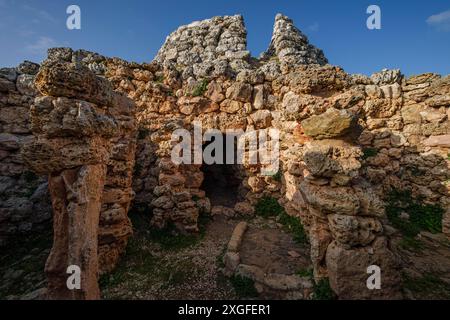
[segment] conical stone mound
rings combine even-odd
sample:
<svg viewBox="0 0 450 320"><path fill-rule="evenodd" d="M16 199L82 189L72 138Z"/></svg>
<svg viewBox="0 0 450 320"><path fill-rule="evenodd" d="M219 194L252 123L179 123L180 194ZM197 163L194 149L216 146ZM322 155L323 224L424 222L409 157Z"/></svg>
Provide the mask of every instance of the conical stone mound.
<svg viewBox="0 0 450 320"><path fill-rule="evenodd" d="M276 57L283 63L298 65L301 64L313 64L324 65L328 63L327 59L324 55L323 51L310 44L307 37L295 26L292 20L282 14L278 14L275 19L274 28L271 43L268 50L265 55L265 57Z"/></svg>

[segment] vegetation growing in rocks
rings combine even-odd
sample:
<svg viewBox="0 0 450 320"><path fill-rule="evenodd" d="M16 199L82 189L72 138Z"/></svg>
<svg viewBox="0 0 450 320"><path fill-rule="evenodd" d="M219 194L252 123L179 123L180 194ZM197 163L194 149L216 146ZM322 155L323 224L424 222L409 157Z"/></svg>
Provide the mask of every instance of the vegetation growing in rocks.
<svg viewBox="0 0 450 320"><path fill-rule="evenodd" d="M378 150L375 148L364 148L363 150L363 154L362 159L365 160L370 159L368 158L374 157L378 154Z"/></svg>
<svg viewBox="0 0 450 320"><path fill-rule="evenodd" d="M304 229L303 225L300 220L300 219L296 217L290 216L283 210L283 211L279 216L279 223L280 223L285 226L286 229L291 233L292 233L294 241L295 241L299 244L304 244L308 243L308 238Z"/></svg>
<svg viewBox="0 0 450 320"><path fill-rule="evenodd" d="M254 298L258 296L258 292L255 288L255 284L253 280L247 277L242 276L238 275L234 275L230 280L235 290L237 295L241 298Z"/></svg>
<svg viewBox="0 0 450 320"><path fill-rule="evenodd" d="M199 83L198 83L196 87L194 89L192 93L192 96L196 97L201 96L207 91L207 86L208 88L209 81L205 79L204 79Z"/></svg>
<svg viewBox="0 0 450 320"><path fill-rule="evenodd" d="M173 223L168 223L166 227L160 230L153 228L149 228L150 230L148 233L148 240L155 242L161 245L164 249L169 250L178 250L192 246L196 244L204 237L205 233L206 224L209 222L210 218L207 214L202 213L199 218L199 234L191 234L187 235L179 233Z"/></svg>
<svg viewBox="0 0 450 320"><path fill-rule="evenodd" d="M277 173L272 176L273 179L278 182L281 182L282 178L282 173L280 169Z"/></svg>
<svg viewBox="0 0 450 320"><path fill-rule="evenodd" d="M333 300L336 298L335 295L330 286L328 278L323 278L318 282L314 284L313 300Z"/></svg>
<svg viewBox="0 0 450 320"><path fill-rule="evenodd" d="M161 83L160 84L164 82L164 76L162 75L155 77L154 81L157 83Z"/></svg>
<svg viewBox="0 0 450 320"><path fill-rule="evenodd" d="M444 211L440 206L436 205L424 204L421 199L413 198L410 191L403 191L393 190L388 197L386 212L389 219L395 228L399 229L406 237L414 237L422 231L427 231L433 233L438 233L442 231L442 219ZM408 219L402 218L402 214L406 214L410 217Z"/></svg>
<svg viewBox="0 0 450 320"><path fill-rule="evenodd" d="M199 237L197 242L190 242L190 246L173 246L173 243L160 243L152 240L148 216L135 212L130 215L133 224L134 234L130 239L125 253L112 273L103 275L100 280L100 286L103 293L103 299L189 299L210 297L213 292L216 298L225 299L236 299L232 285L216 270L216 255L220 254L220 250L225 246L224 242L219 241L215 244L211 244L211 233L208 240ZM217 245L217 249L211 245ZM213 257L209 259L212 252Z"/></svg>
<svg viewBox="0 0 450 320"><path fill-rule="evenodd" d="M264 61L254 61L256 65L246 63L250 53L235 51L246 43L244 25L241 17L228 17L201 22L201 30L209 29L211 23L221 23L219 30L228 33L229 26L236 31L237 36L220 51L236 60L236 78L228 76L230 65L220 57L213 54L193 68L191 52L195 56L200 53L208 35L196 32L197 25L182 32L200 35L193 45L191 37L178 34L170 37L151 68L123 62L117 63L107 58L94 57L108 70L93 73L91 68L78 68L74 71L83 71L83 77L72 78L74 65L66 62L55 64L46 63L42 67L38 81L23 76L19 80L11 80L11 74L2 77L2 87L9 90L5 111L17 106L25 113L29 109L29 105L15 100L19 93L33 89L33 82L39 89L51 87L53 92L47 92L45 99L67 101L67 108L72 108L71 99L91 102L96 115L93 120L82 122L83 130L73 126L76 121L71 116L77 113L61 111L70 121L63 121L61 129L55 138L68 139L80 148L67 150L71 159L76 160L78 166L107 179L109 185L105 192L112 203L100 203L100 196L97 202L101 217L113 217L114 226L103 224L106 219L102 219L99 225L99 234L103 236L106 230L125 230L127 234L106 233L107 241L101 241L99 249L91 247L81 253L83 257L96 259L95 251L107 257L121 253L131 230L126 216L133 193L130 178L134 159L132 154L127 154L122 161L108 154L111 140L116 150L137 150L135 174L140 174L136 199L148 202L142 208L143 229L139 227L139 222L133 217L137 235L130 239L127 255L116 272L102 280L119 285L128 283L127 289L150 292L186 284L198 273L199 260L209 260L208 268L216 264L215 258L219 255L225 240L221 239L222 233L216 230L205 235L219 241L202 251L197 249L202 247L206 241L203 230L199 235L187 236L182 234L196 230L198 211L192 203L174 199L189 199L191 194L201 195L191 198L197 202L206 199L201 186L203 177L197 168L174 168L168 164L167 156L172 146L167 139L175 128L186 127L197 117L209 124L216 124L221 128L235 127L242 130L280 128L283 148L279 159L285 163L301 163L306 147L304 142L309 141L308 145L311 162L304 162L315 180L306 179L299 186L297 176L302 176L301 166L293 170L282 192L274 182L282 179L281 173L277 173L270 179L260 179L253 170L248 170L245 178L251 191L245 197L251 204L264 192L277 198L286 196L284 190L304 193L307 207L335 211L342 217L328 221L312 221L314 228L322 224L324 229L334 224L328 237L311 234L316 247L325 249L327 256L341 255L344 247L349 255L359 256L357 252L362 246L369 251L374 248L370 242L382 233L382 212L374 198L365 195L376 195L371 186L361 192L357 184L360 177L376 184L394 177L406 178L401 182L421 185L421 175L430 173L429 181L438 182L447 179L446 167L441 171L442 156L425 156L421 152L426 141L429 146L449 144L442 136L444 121L449 116L441 105L443 101L441 94L436 100L437 92L448 92L449 79L436 80L436 75L426 75L424 79L415 79L410 83L397 71L386 70L370 78L350 76L340 69L332 66L303 66L298 69L298 63L326 65L326 60L321 51L316 49L298 51L300 47L309 47L307 43L295 44L285 55L285 46L279 39L301 39L291 20L279 15L276 19L273 42L267 53L277 55L270 65L264 65ZM437 208L408 199L400 203L398 194L387 211L392 223L405 234L402 245L420 249L423 245L414 238L420 230L439 232L442 212ZM285 235L282 229L290 231L298 242L305 244L307 237L298 216L298 208L304 206L299 196L288 199L293 216L288 215L274 198L267 197L261 200L257 207L257 214L268 219L257 218L264 226L258 231L275 230ZM14 124L1 139L7 148L0 153L6 156L4 171L14 171L12 178L7 178L6 190L25 169L17 161L22 142L28 140L14 134L18 132L28 132L27 120ZM20 217L16 212L27 211L27 215L35 214L36 203L15 197L6 199L3 194L1 201L8 205L0 211L12 216L5 230L14 230ZM47 128L59 127L60 123L47 123L47 117L38 112L31 115L32 122L44 126L35 132L46 139L40 139L53 148L57 140L49 140ZM97 148L99 140L105 149L105 155L88 162L86 158L98 155L90 150L79 153L86 146L79 144L80 132L94 133L84 138L101 138L92 141ZM81 64L88 61L94 61L92 54L82 51L75 53L68 49L51 49L49 60L57 60L63 56L77 57ZM43 174L62 172L60 177L68 187L64 189L75 196L78 192L72 192L64 169L72 169L75 164L58 161L58 169L42 167L36 172ZM356 116L360 117L361 125L367 124L367 133L357 146L346 135L353 132ZM34 167L49 163L47 156L35 151L43 149L36 143L33 149L25 148L28 152L27 160L35 159ZM336 259L336 267L327 271L339 270L333 277L342 277L357 272L342 259ZM429 202L445 196L439 185L424 186ZM359 295L351 281L340 281L335 293ZM248 202L236 207L243 210L216 210L226 212L226 218L253 211ZM363 159L375 158L369 161L372 170L360 171L360 144L370 148L365 149ZM70 230L65 234L84 235L83 228L70 222L59 230ZM328 298L329 284L319 282L316 286L316 297ZM29 186L16 188L16 194L31 196L36 189L29 182ZM414 123L414 131L427 133L426 137L411 138L411 130L401 130L405 125ZM303 122L293 131L286 124L310 114L316 114ZM379 241L383 248L374 252L382 258L390 259L389 248ZM155 227L168 226L162 230L156 230L150 226L149 205L156 203L152 223ZM44 76L56 73L66 76L67 82L53 83L51 77ZM147 177L142 175L140 163L146 163L150 169L155 163L159 170L149 170ZM90 168L92 163L108 165L108 176L96 168ZM316 106L332 105L337 106L320 115ZM86 185L103 191L101 179L91 179L94 185ZM156 199L152 196L157 184L165 192ZM135 106L125 104L124 97L119 98L118 93L126 95L135 102ZM140 130L137 142L135 128L146 123L151 130ZM51 256L65 260L67 250L63 249ZM193 82L213 75L211 87L206 80L198 82L195 88L191 86ZM317 266L324 255L312 254L313 265ZM66 207L71 210L84 202L71 200ZM123 126L127 133L120 136L114 134L122 131L107 123ZM148 141L141 141L149 137L151 132L155 149L147 147ZM390 275L386 279L397 279L395 270L382 270ZM301 212L310 218L316 214L312 209ZM32 181L35 177L25 175L19 182ZM6 112L5 123L14 118L13 113ZM54 210L55 218L62 217L64 210ZM302 254L306 256L307 247L296 246ZM118 113L122 114L119 118L106 121L108 117ZM33 101L35 93L31 94L26 98L16 100ZM186 47L181 54L179 39L187 39L181 46ZM218 65L213 74L209 66L215 66L218 61L225 63ZM394 123L400 132L388 132ZM311 265L306 263L294 268L290 272ZM277 85L281 77L285 78L283 88ZM173 92L185 92L186 96L173 96ZM51 193L55 201L56 191L50 183ZM387 128L377 119L385 119L389 124ZM179 72L174 72L172 66L176 61ZM299 104L305 104L299 115L297 111ZM84 88L74 91L67 95L69 88ZM422 103L413 102L418 93ZM367 203L375 205L364 213ZM71 197L61 195L62 203ZM336 246L329 246L330 235ZM31 223L22 223L23 229L28 228ZM13 78L18 77L17 72L11 69ZM293 261L296 254L292 252L288 255ZM278 62L284 64L288 68L279 68ZM99 217L96 212L86 217ZM402 177L399 168L408 174ZM206 277L199 287L206 286ZM115 261L106 267L114 268ZM278 110L289 110L288 115ZM406 85L409 93L403 94ZM449 224L446 216L444 226ZM70 236L69 240L81 238ZM294 149L290 150L294 144L299 146ZM378 150L383 149L383 153L378 155ZM262 249L269 251L266 244ZM351 182L347 177L355 177ZM94 232L90 237L98 236ZM370 127L377 127L375 132ZM153 85L148 85L154 79Z"/></svg>
<svg viewBox="0 0 450 320"><path fill-rule="evenodd" d="M267 218L277 216L283 213L284 211L283 207L281 206L275 198L269 197L264 197L260 200L259 200L255 207L255 213L260 216L264 218Z"/></svg>
<svg viewBox="0 0 450 320"><path fill-rule="evenodd" d="M292 234L295 241L300 244L304 244L308 243L308 239L306 233L302 224L299 218L291 216L286 213L284 209L278 202L275 198L269 197L264 197L256 204L255 209L256 214L264 218L276 217L278 222L284 226L288 232Z"/></svg>
<svg viewBox="0 0 450 320"><path fill-rule="evenodd" d="M404 289L408 290L415 294L415 296L421 299L429 299L437 296L441 299L450 299L450 284L444 281L438 277L432 274L426 274L418 278L413 278L403 274L403 285Z"/></svg>
<svg viewBox="0 0 450 320"><path fill-rule="evenodd" d="M313 277L313 272L314 272L312 268L307 268L309 269L302 269L297 271L296 273L298 276L307 278L312 279Z"/></svg>

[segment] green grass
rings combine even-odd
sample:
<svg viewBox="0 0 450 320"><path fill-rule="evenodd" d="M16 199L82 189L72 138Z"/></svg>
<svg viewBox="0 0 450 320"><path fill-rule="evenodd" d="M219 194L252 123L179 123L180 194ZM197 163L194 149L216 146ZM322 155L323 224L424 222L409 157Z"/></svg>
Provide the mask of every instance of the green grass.
<svg viewBox="0 0 450 320"><path fill-rule="evenodd" d="M153 80L157 83L163 83L164 81L164 76L162 75L157 77Z"/></svg>
<svg viewBox="0 0 450 320"><path fill-rule="evenodd" d="M329 281L327 278L325 278L314 284L313 300L333 300L336 298L335 295L330 286Z"/></svg>
<svg viewBox="0 0 450 320"><path fill-rule="evenodd" d="M400 247L404 249L420 252L424 247L423 243L419 240L415 238L407 236L404 236L399 243Z"/></svg>
<svg viewBox="0 0 450 320"><path fill-rule="evenodd" d="M314 275L313 276L314 270L311 268L307 268L309 269L302 269L297 271L296 274L297 275L301 277L303 277L307 278L312 279Z"/></svg>
<svg viewBox="0 0 450 320"><path fill-rule="evenodd" d="M436 205L423 204L422 199L414 199L409 191L403 191L393 190L389 195L387 199L387 205L386 209L387 217L394 227L401 231L401 232L405 237L414 238L422 231L427 231L435 234L442 232L442 220L444 211L440 206ZM409 220L400 219L401 212L406 212L409 216Z"/></svg>
<svg viewBox="0 0 450 320"><path fill-rule="evenodd" d="M369 158L374 157L378 154L378 150L374 148L365 148L364 147L363 152L362 160L367 160Z"/></svg>
<svg viewBox="0 0 450 320"><path fill-rule="evenodd" d="M288 215L284 210L280 215L279 218L279 223L280 223L285 226L285 227L293 236L294 241L298 243L299 244L307 244L308 242L308 238L304 229L303 225L300 220L299 218Z"/></svg>
<svg viewBox="0 0 450 320"><path fill-rule="evenodd" d="M426 299L435 298L443 300L446 299L450 299L450 284L445 282L435 275L431 274L426 274L419 278L412 278L404 274L403 277L403 288L410 290L416 297L417 295L422 299Z"/></svg>
<svg viewBox="0 0 450 320"><path fill-rule="evenodd" d="M308 239L305 231L300 219L296 217L288 215L283 208L278 202L275 198L269 197L265 197L260 199L256 205L255 208L256 215L260 216L264 218L274 217L278 217L278 222L284 226L287 231L293 235L294 240L299 244L304 244L308 243Z"/></svg>
<svg viewBox="0 0 450 320"><path fill-rule="evenodd" d="M231 276L230 281L238 297L243 299L244 298L254 298L258 296L258 293L255 287L254 282L253 280L247 277L239 276L240 275L236 275L232 277Z"/></svg>
<svg viewBox="0 0 450 320"><path fill-rule="evenodd" d="M259 200L255 207L255 211L256 215L266 218L277 216L283 213L284 212L284 208L280 205L276 199L271 197L263 197L263 198Z"/></svg>
<svg viewBox="0 0 450 320"><path fill-rule="evenodd" d="M113 272L108 274L103 275L100 279L100 287L105 290L123 286L127 288L125 294L122 298L130 298L128 291L132 294L143 291L157 284L161 284L161 289L166 289L169 287L175 287L185 283L196 274L192 262L188 260L171 262L163 256L154 255L151 243L157 243L162 250L169 252L177 251L197 244L203 236L202 232L198 235L182 235L176 232L173 227L169 227L163 230L155 230L151 228L149 215L142 214L140 207L134 206L129 215L133 223L134 235L129 241L127 247L126 252ZM206 219L200 221L204 233Z"/></svg>
<svg viewBox="0 0 450 320"><path fill-rule="evenodd" d="M272 180L273 179L278 182L281 182L282 178L282 173L280 169L277 173L272 176Z"/></svg>
<svg viewBox="0 0 450 320"><path fill-rule="evenodd" d="M156 229L150 225L150 217L144 213L149 211L148 206L143 205L139 206L134 206L129 215L132 222L135 233L139 233L144 240L158 243L163 250L176 251L196 245L204 236L206 231L206 227L210 220L210 216L205 214L200 214L198 222L200 232L197 234L181 234L176 228L173 223L169 223L164 229Z"/></svg>
<svg viewBox="0 0 450 320"><path fill-rule="evenodd" d="M192 96L194 97L203 96L203 95L207 90L207 89L209 82L209 81L205 79L198 83L197 85L192 92Z"/></svg>

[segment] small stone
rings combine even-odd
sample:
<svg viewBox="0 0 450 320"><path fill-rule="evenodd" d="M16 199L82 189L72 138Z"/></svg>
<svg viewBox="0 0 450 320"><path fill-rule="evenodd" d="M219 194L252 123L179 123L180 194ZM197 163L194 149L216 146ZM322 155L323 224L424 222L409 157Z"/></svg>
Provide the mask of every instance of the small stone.
<svg viewBox="0 0 450 320"><path fill-rule="evenodd" d="M288 255L294 258L297 258L301 256L298 252L294 251L290 251L289 250Z"/></svg>

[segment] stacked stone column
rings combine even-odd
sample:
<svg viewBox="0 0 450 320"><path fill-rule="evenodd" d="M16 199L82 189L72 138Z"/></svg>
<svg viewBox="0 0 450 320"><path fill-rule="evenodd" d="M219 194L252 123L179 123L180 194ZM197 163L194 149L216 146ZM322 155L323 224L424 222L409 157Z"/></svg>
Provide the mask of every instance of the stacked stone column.
<svg viewBox="0 0 450 320"><path fill-rule="evenodd" d="M300 185L300 190L307 208L311 223L310 229L311 253L316 279L328 277L332 288L341 299L399 298L398 288L399 282L394 255L388 249L388 241L383 232L384 206L369 184L359 176L361 150L348 135L357 130L355 117L349 112L329 109L325 114L312 117L302 122L305 134L314 139L305 145L303 152L304 179ZM367 286L368 268L375 265L381 268L381 290L370 290Z"/></svg>
<svg viewBox="0 0 450 320"><path fill-rule="evenodd" d="M106 81L96 76L88 69L80 64L56 60L47 60L36 77L36 87L42 95L36 98L31 110L31 123L34 139L24 146L22 151L25 162L36 173L49 175L49 188L53 205L54 239L53 247L45 267L48 280L48 290L47 294L49 299L100 299L98 283L99 264L98 247L100 212L107 212L110 203L124 204L129 197L124 187L113 193L111 186L115 183L106 173L119 165L121 138L133 131L132 105L128 100L114 92ZM80 270L81 284L80 288L67 286L67 271L70 266L77 266ZM130 183L125 179L122 185ZM129 209L126 204L124 210Z"/></svg>

